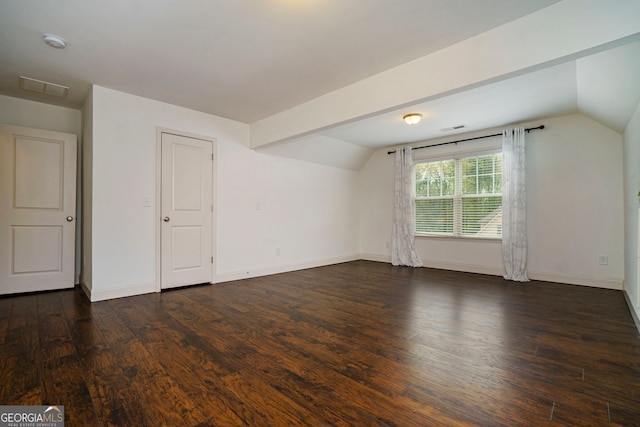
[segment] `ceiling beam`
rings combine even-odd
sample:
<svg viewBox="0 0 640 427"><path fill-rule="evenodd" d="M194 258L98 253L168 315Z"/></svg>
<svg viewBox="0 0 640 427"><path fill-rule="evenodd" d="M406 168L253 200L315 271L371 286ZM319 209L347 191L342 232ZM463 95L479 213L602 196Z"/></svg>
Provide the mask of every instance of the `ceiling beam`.
<svg viewBox="0 0 640 427"><path fill-rule="evenodd" d="M291 140L382 113L445 96L581 57L640 38L640 3L636 0L618 0L614 3L600 0L565 0L441 50L352 84L251 124L251 148L257 148Z"/></svg>

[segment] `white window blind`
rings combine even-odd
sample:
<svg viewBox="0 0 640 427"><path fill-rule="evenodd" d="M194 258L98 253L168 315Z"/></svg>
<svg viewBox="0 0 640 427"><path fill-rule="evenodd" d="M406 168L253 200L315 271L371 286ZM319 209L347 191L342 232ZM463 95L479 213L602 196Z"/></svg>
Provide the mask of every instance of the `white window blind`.
<svg viewBox="0 0 640 427"><path fill-rule="evenodd" d="M457 159L441 160L416 164L414 168L415 184L414 206L416 234L498 238L502 235L502 153L491 154Z"/></svg>

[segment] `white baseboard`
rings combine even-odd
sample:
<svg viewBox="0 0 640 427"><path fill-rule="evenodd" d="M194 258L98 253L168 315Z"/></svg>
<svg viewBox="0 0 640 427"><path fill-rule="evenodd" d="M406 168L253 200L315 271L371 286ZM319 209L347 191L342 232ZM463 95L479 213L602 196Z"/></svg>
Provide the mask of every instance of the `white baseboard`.
<svg viewBox="0 0 640 427"><path fill-rule="evenodd" d="M94 290L89 288L83 283L81 283L82 288L85 293L91 302L94 302L112 299L157 292L155 283L150 283L131 285L99 290Z"/></svg>
<svg viewBox="0 0 640 427"><path fill-rule="evenodd" d="M379 262L387 263L391 263L391 256L389 255L385 255L366 253L360 253L359 255L359 259L363 260Z"/></svg>
<svg viewBox="0 0 640 427"><path fill-rule="evenodd" d="M528 279L560 283L585 286L617 290L623 290L623 280L609 279L580 276L572 276L546 272L534 271L527 271Z"/></svg>
<svg viewBox="0 0 640 427"><path fill-rule="evenodd" d="M352 261L360 259L359 255L355 254L353 255L343 256L320 260L316 260L297 264L284 265L252 270L246 270L216 274L214 283L220 283L224 282L244 279L288 272L318 267Z"/></svg>
<svg viewBox="0 0 640 427"><path fill-rule="evenodd" d="M430 268L463 272L493 275L497 275L502 276L503 274L502 270L490 266L455 263L446 262L422 259L423 267ZM379 262L391 263L391 255L384 255L368 253L360 253L360 259Z"/></svg>
<svg viewBox="0 0 640 427"><path fill-rule="evenodd" d="M623 293L628 306L632 317L638 331L640 334L640 307L636 307L632 302L626 290L623 290Z"/></svg>
<svg viewBox="0 0 640 427"><path fill-rule="evenodd" d="M387 263L391 264L391 256L371 253L356 254L294 264L216 274L213 283L218 283L270 275L359 260L364 260ZM623 290L623 280L572 276L536 271L527 271L528 277L532 280L537 280L618 290ZM81 282L82 289L90 300L92 302L157 292L156 283L149 283L130 285L107 289L95 290L89 288ZM423 260L424 267L447 270L499 276L504 274L502 269L491 266L456 263L428 260ZM640 318L640 314L634 307L634 319Z"/></svg>
<svg viewBox="0 0 640 427"><path fill-rule="evenodd" d="M530 280L546 281L567 284L586 286L617 290L623 290L623 280L597 278L581 276L565 275L554 273L528 270L527 274ZM422 259L424 267L463 272L501 276L505 275L503 269L492 266L446 262ZM366 253L360 253L361 259L366 260L391 263L391 255L385 255Z"/></svg>
<svg viewBox="0 0 640 427"><path fill-rule="evenodd" d="M424 267L446 270L482 274L500 276L504 275L502 268L497 268L492 266L446 262L438 261L426 260L422 259Z"/></svg>

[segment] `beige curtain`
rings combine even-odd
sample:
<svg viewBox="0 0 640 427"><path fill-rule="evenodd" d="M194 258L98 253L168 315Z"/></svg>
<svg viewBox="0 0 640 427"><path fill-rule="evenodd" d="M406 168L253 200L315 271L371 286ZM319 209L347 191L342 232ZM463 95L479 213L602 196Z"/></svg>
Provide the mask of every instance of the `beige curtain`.
<svg viewBox="0 0 640 427"><path fill-rule="evenodd" d="M423 265L421 260L417 254L414 243L414 216L412 204L412 169L413 171L412 151L411 147L406 147L396 150L395 187L395 205L393 223L392 248L392 263L394 266L403 265L414 267L420 267Z"/></svg>
<svg viewBox="0 0 640 427"><path fill-rule="evenodd" d="M502 140L503 166L503 183L502 196L503 200L502 235L503 257L505 272L504 279L522 282L529 281L526 273L527 255L526 199L525 158L525 131L523 127L504 130Z"/></svg>

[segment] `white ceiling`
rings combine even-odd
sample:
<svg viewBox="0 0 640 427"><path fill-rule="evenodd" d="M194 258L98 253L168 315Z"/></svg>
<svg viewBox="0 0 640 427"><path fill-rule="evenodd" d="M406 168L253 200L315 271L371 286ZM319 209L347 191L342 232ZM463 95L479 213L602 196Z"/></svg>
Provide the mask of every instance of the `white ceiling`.
<svg viewBox="0 0 640 427"><path fill-rule="evenodd" d="M328 137L375 149L512 124L532 121L547 117L580 112L588 115L617 132L621 134L640 100L640 41L627 44L572 61L466 91L352 123L322 133L322 137ZM401 116L411 112L423 113L423 121L417 125L411 126L404 124ZM442 131L459 125L464 125L463 129Z"/></svg>
<svg viewBox="0 0 640 427"><path fill-rule="evenodd" d="M82 107L90 83L249 123L274 114L367 77L438 50L557 2L558 0L278 0L181 0L121 0L99 1L73 0L0 0L0 93L78 108ZM70 86L69 96L63 100L34 96L19 89L18 79L20 75ZM66 50L57 50L44 45L42 33L56 33L68 42Z"/></svg>
<svg viewBox="0 0 640 427"><path fill-rule="evenodd" d="M425 140L551 116L565 114L577 111L576 62L571 62L452 95L339 127L322 133L323 135L355 144L376 148L386 147L393 145ZM402 117L405 113L422 113L423 119L419 124L411 126L404 124ZM453 126L464 125L463 129L451 130Z"/></svg>
<svg viewBox="0 0 640 427"><path fill-rule="evenodd" d="M550 5L559 0L360 0L212 0L206 1L112 0L108 2L89 2L85 0L0 0L0 94L25 98L81 109L91 83L244 122L249 124L401 64L426 55ZM267 147L260 151L358 170L371 150L580 111L621 133L640 99L640 41L634 42L547 68L331 129L299 140ZM71 87L64 100L21 90L17 78L21 75ZM42 33L55 33L65 38L69 46L62 51L46 46L42 41ZM400 118L407 112L422 112L424 121L410 128ZM461 130L444 132L439 129L465 125ZM330 154L335 150L343 156Z"/></svg>

